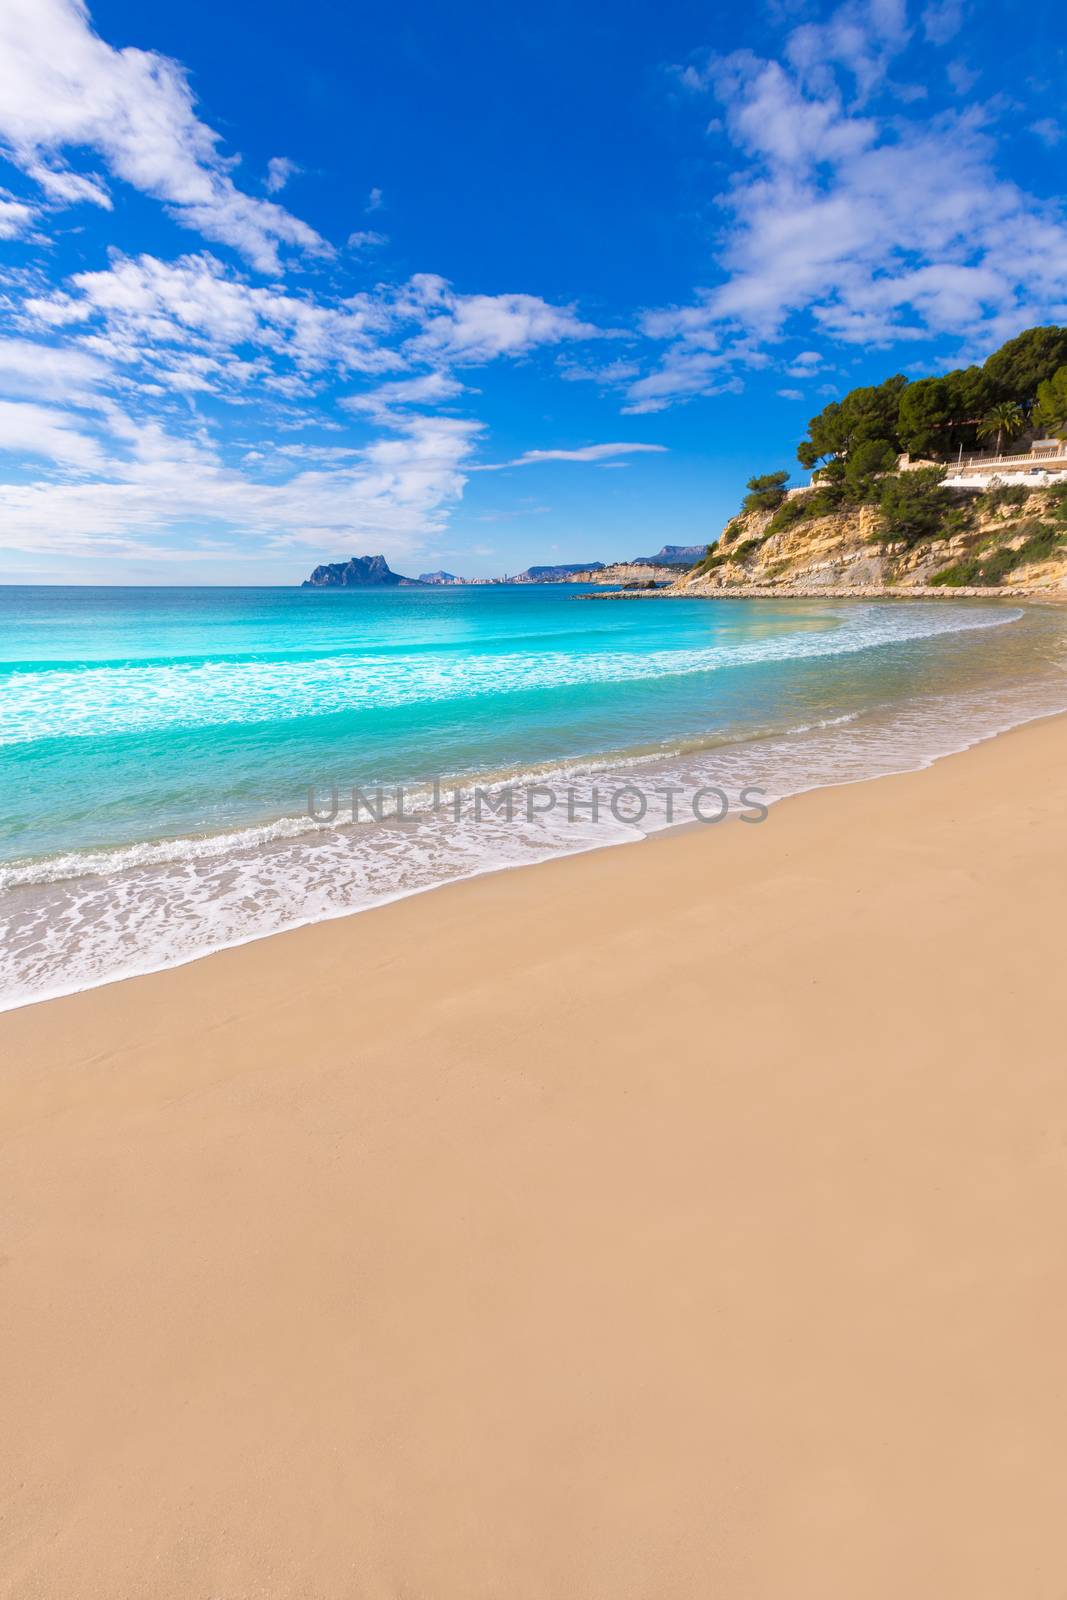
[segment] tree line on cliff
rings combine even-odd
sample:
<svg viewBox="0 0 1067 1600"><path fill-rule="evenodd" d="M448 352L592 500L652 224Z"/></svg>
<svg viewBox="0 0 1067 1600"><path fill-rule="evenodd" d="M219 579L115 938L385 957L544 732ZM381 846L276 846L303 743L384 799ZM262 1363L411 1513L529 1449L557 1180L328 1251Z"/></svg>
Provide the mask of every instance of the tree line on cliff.
<svg viewBox="0 0 1067 1600"><path fill-rule="evenodd" d="M1052 325L1028 329L1000 347L984 363L913 381L898 373L875 386L861 386L825 406L808 424L808 431L796 449L801 466L818 469L815 493L787 501L788 471L761 474L749 480L743 511L775 511L776 531L794 521L852 504L878 503L888 526L908 531L934 531L951 503L947 493L938 493L945 472L934 467L901 474L893 472L901 453L939 463L988 443L995 453L1020 434L1034 429L1067 439L1067 328Z"/></svg>
<svg viewBox="0 0 1067 1600"><path fill-rule="evenodd" d="M999 348L984 363L913 381L898 373L876 386L857 387L812 418L797 451L798 461L808 469L850 455L860 446L942 461L987 442L997 449L1032 424L1056 436L1067 436L1067 327L1046 326L1028 329Z"/></svg>
<svg viewBox="0 0 1067 1600"><path fill-rule="evenodd" d="M1029 329L1004 344L981 364L913 381L898 373L877 385L857 387L813 416L796 452L802 466L817 470L812 490L787 498L788 471L765 473L749 478L741 512L773 514L754 538L743 522L730 524L717 544L710 545L699 570L710 570L728 560L753 554L768 538L806 520L865 504L877 507L875 540L908 544L969 529L980 507L967 507L943 485L947 463L985 443L996 453L1021 434L1036 432L1067 440L1067 328L1052 325ZM902 453L932 463L903 473L896 469Z"/></svg>

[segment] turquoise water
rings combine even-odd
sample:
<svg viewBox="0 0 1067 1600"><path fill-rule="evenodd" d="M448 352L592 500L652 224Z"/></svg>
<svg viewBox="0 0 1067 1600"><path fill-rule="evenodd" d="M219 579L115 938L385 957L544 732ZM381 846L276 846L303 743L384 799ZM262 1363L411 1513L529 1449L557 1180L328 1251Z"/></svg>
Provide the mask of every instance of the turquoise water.
<svg viewBox="0 0 1067 1600"><path fill-rule="evenodd" d="M643 817L565 815L566 788L720 784L734 805L747 783L773 799L805 787L914 766L1021 720L1066 705L1062 613L995 602L579 601L572 587L326 592L271 589L0 589L0 881L6 925L0 957L0 1005L159 966L295 923L339 914L473 872L639 836L666 822L663 801L652 798ZM324 818L333 787L422 786L437 778L446 785L537 783L560 801L538 814L474 819L455 803L430 817L313 821L307 813L311 785Z"/></svg>

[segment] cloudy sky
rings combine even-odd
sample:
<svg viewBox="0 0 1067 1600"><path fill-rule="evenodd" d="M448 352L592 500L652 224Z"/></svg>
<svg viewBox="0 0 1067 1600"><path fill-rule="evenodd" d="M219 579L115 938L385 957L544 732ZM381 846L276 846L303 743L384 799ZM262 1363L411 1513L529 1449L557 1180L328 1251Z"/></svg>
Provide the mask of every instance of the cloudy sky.
<svg viewBox="0 0 1067 1600"><path fill-rule="evenodd" d="M1057 11L946 0L907 9L895 0L817 8L782 0L719 8L673 0L545 0L535 8L414 3L389 8L275 0L105 0L0 0L0 580L89 582L293 582L318 560L382 550L397 569L497 573L540 560L613 559L714 536L751 472L788 466L807 417L852 384L974 360L1032 322L1067 319L1063 28Z"/></svg>

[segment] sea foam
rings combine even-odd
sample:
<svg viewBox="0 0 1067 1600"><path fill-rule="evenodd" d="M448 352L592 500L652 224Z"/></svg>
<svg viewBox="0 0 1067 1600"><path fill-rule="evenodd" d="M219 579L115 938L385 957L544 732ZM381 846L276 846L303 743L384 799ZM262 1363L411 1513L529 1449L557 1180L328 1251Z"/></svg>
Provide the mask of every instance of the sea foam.
<svg viewBox="0 0 1067 1600"><path fill-rule="evenodd" d="M1067 709L1067 687L1058 680L969 695L933 697L866 714L845 714L771 736L670 752L645 753L508 775L516 788L528 781L556 795L557 805L528 817L521 805L512 821L491 814L424 813L405 823L368 821L335 826L296 816L212 837L181 839L9 864L3 876L8 922L0 954L0 1009L159 969L286 929L364 910L450 882L560 856L639 840L670 825L663 791L675 790L674 821L688 821L687 796L714 785L740 810L742 791L772 803L807 790L916 769L1029 719ZM587 816L587 803L594 787L602 797L636 784L647 800L641 821L622 821L602 803L599 821ZM581 797L569 821L567 791Z"/></svg>

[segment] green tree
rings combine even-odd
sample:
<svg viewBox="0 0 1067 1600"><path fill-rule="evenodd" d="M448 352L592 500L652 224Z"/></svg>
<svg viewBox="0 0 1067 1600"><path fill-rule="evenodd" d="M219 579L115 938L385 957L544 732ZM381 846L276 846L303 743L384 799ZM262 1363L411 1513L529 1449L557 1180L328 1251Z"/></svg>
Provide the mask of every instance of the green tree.
<svg viewBox="0 0 1067 1600"><path fill-rule="evenodd" d="M1037 425L1051 436L1062 439L1067 438L1067 365L1063 365L1053 375L1038 386L1034 418Z"/></svg>
<svg viewBox="0 0 1067 1600"><path fill-rule="evenodd" d="M1009 341L985 360L984 371L998 389L998 398L1012 400L1024 406L1029 405L1036 397L1040 384L1052 378L1056 371L1067 362L1067 328L1052 325L1029 329Z"/></svg>
<svg viewBox="0 0 1067 1600"><path fill-rule="evenodd" d="M902 396L899 413L899 428L902 447L913 456L928 457L943 453L946 449L953 418L954 405L952 396L944 378L926 378L910 384Z"/></svg>
<svg viewBox="0 0 1067 1600"><path fill-rule="evenodd" d="M798 447L798 458L805 467L812 468L820 461L846 455L859 444L873 440L889 441L896 445L898 438L898 418L902 394L907 390L907 379L898 374L879 385L862 387L852 390L839 402L830 402L809 424L808 436Z"/></svg>
<svg viewBox="0 0 1067 1600"><path fill-rule="evenodd" d="M935 536L941 529L946 515L952 504L952 495L941 486L946 473L943 467L919 469L886 477L881 484L879 505L884 523L878 537L886 541L903 539L910 545L923 538Z"/></svg>
<svg viewBox="0 0 1067 1600"><path fill-rule="evenodd" d="M898 452L894 443L883 439L862 440L850 450L844 462L842 480L847 497L858 503L866 501L875 496L877 483L884 474L892 472L896 465Z"/></svg>
<svg viewBox="0 0 1067 1600"><path fill-rule="evenodd" d="M997 390L982 368L972 367L911 383L901 396L899 416L899 434L903 448L915 456L941 458L952 456L960 447L973 448L978 424L999 398Z"/></svg>
<svg viewBox="0 0 1067 1600"><path fill-rule="evenodd" d="M897 374L878 385L855 389L847 395L844 404L849 429L848 448L850 452L860 444L874 440L889 441L898 447L898 421L901 398L909 382L903 375Z"/></svg>
<svg viewBox="0 0 1067 1600"><path fill-rule="evenodd" d="M976 429L977 437L981 439L995 439L995 454L999 455L1004 441L1016 437L1025 427L1025 416L1020 406L1014 401L1006 400L995 403L978 424Z"/></svg>
<svg viewBox="0 0 1067 1600"><path fill-rule="evenodd" d="M1000 397L995 385L983 367L973 366L955 371L948 375L953 380L955 393L957 442L965 445L970 442L970 431Z"/></svg>
<svg viewBox="0 0 1067 1600"><path fill-rule="evenodd" d="M847 450L847 422L840 403L833 400L818 415L810 420L808 427L808 437L801 442L797 450L798 461L806 468L811 469L821 461L831 459Z"/></svg>
<svg viewBox="0 0 1067 1600"><path fill-rule="evenodd" d="M790 475L788 471L778 471L772 473L754 476L747 481L748 492L744 498L742 508L744 512L775 511L785 499L785 487Z"/></svg>

